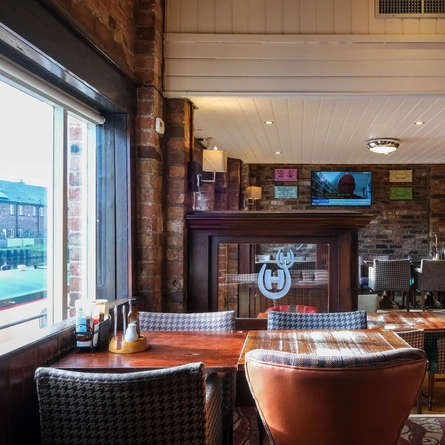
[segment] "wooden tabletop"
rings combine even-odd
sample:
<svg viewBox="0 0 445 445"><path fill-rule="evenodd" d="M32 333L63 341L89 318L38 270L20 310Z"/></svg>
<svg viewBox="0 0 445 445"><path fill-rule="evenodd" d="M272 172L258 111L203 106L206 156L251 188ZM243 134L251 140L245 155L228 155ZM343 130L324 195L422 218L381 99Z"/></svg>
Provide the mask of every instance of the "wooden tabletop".
<svg viewBox="0 0 445 445"><path fill-rule="evenodd" d="M328 330L314 331L292 330L251 330L248 333L241 355L239 365L239 370L244 370L245 356L246 352L256 349L265 349L296 353L324 355L358 355L371 352L380 352L394 349L411 347L393 331L371 330L356 330L340 331Z"/></svg>
<svg viewBox="0 0 445 445"><path fill-rule="evenodd" d="M247 332L209 331L151 331L141 333L148 339L150 347L146 351L130 354L115 354L107 350L91 352L92 351L72 352L52 365L54 367L69 370L96 372L126 372L166 368L194 362L203 362L207 371L211 372L222 371L236 371L240 355Z"/></svg>
<svg viewBox="0 0 445 445"><path fill-rule="evenodd" d="M389 311L387 312L367 313L368 327L370 329L400 330L421 329L425 331L436 331L445 330L445 319L439 317L434 312L422 311Z"/></svg>

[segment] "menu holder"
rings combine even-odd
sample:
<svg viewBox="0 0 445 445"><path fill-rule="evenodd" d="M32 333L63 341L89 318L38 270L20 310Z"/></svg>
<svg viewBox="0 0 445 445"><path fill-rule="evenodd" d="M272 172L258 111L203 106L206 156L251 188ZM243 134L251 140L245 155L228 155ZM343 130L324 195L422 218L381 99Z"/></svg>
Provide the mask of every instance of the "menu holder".
<svg viewBox="0 0 445 445"><path fill-rule="evenodd" d="M112 338L109 344L108 348L110 352L118 354L125 354L136 353L144 351L149 348L149 343L146 337L140 336L137 341L131 342L126 342L122 336L116 336Z"/></svg>
<svg viewBox="0 0 445 445"><path fill-rule="evenodd" d="M96 350L103 349L108 345L110 338L110 318L96 324L93 328L87 325L81 324L75 326L76 347L76 351L84 350L87 349L93 352Z"/></svg>

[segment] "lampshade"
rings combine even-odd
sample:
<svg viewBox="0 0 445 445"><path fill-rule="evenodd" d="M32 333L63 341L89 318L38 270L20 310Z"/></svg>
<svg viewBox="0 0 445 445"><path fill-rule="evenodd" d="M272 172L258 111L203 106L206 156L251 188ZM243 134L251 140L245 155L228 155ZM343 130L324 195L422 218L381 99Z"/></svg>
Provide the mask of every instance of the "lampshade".
<svg viewBox="0 0 445 445"><path fill-rule="evenodd" d="M258 200L261 199L262 195L262 188L257 186L249 186L247 187L246 188L246 199L254 200Z"/></svg>
<svg viewBox="0 0 445 445"><path fill-rule="evenodd" d="M388 154L393 152L397 150L400 144L397 139L381 138L383 139L372 139L367 142L367 147L370 151L381 154Z"/></svg>
<svg viewBox="0 0 445 445"><path fill-rule="evenodd" d="M203 171L212 172L227 172L227 152L223 150L212 150L208 149L203 151Z"/></svg>

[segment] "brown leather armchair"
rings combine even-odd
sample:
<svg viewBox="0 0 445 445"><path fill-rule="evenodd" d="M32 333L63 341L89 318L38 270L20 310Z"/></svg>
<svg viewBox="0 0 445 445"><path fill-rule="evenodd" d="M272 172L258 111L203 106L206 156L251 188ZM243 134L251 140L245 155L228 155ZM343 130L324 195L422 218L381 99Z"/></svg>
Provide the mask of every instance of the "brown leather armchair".
<svg viewBox="0 0 445 445"><path fill-rule="evenodd" d="M298 354L264 350L254 350L246 354L246 377L271 445L305 445L309 443L320 445L397 445L402 428L419 393L427 368L426 352L415 348L407 348L356 356L322 356Z"/></svg>

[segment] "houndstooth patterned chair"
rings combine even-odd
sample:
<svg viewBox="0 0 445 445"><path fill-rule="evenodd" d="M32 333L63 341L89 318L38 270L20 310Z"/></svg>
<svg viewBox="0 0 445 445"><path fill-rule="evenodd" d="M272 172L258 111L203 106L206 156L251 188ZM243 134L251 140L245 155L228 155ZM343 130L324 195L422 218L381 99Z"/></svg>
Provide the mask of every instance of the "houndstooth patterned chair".
<svg viewBox="0 0 445 445"><path fill-rule="evenodd" d="M99 445L117 444L152 445L172 445L185 444L208 445L220 445L222 440L221 419L220 379L215 375L210 375L206 381L203 363L192 363L187 365L159 370L119 374L115 373L95 373L66 371L53 368L37 368L35 375L40 413L42 445L75 445L93 443Z"/></svg>
<svg viewBox="0 0 445 445"><path fill-rule="evenodd" d="M233 331L235 328L235 311L229 311L198 313L167 313L147 312L139 311L141 331L158 330L187 331L187 330L200 331ZM224 428L224 443L231 443L232 439L233 421L233 410L235 405L236 389L236 372L224 375L221 380L223 420Z"/></svg>
<svg viewBox="0 0 445 445"><path fill-rule="evenodd" d="M445 374L445 332L437 332L425 332L425 349L429 361L428 378L429 387L428 394L428 409L432 411L434 392L435 374Z"/></svg>
<svg viewBox="0 0 445 445"><path fill-rule="evenodd" d="M233 331L235 328L235 311L210 312L202 313L168 313L146 312L139 312L140 320L140 326L142 331L157 330L163 330L181 331L185 330L196 331Z"/></svg>
<svg viewBox="0 0 445 445"><path fill-rule="evenodd" d="M373 267L369 267L369 288L376 292L376 293L383 292L383 297L380 306L381 309L398 308L398 306L387 292L393 293L397 291L402 293L402 304L406 300L406 306L409 310L409 300L408 296L410 291L411 281L411 277L410 260L381 260L375 259L373 262Z"/></svg>
<svg viewBox="0 0 445 445"><path fill-rule="evenodd" d="M268 313L268 323L267 328L270 330L287 330L291 329L308 330L326 329L335 330L367 329L367 321L366 312L362 311L323 313L301 313L279 312L272 311Z"/></svg>
<svg viewBox="0 0 445 445"><path fill-rule="evenodd" d="M349 356L325 356L298 354L265 350L252 350L245 355L246 377L267 435L272 445L294 445L298 444L335 445L355 444L366 445L397 445L401 431L423 382L427 366L426 353L421 349L403 348L383 352Z"/></svg>
<svg viewBox="0 0 445 445"><path fill-rule="evenodd" d="M425 348L425 335L424 331L419 329L419 330L395 331L395 333L407 342L411 347L424 350ZM422 413L422 394L420 391L417 400L417 413L420 414Z"/></svg>
<svg viewBox="0 0 445 445"><path fill-rule="evenodd" d="M421 298L422 310L425 310L426 292L441 292L445 291L445 261L441 261L422 259L420 267L414 269L414 285L415 289L421 292ZM437 308L442 308L439 302L433 300Z"/></svg>

